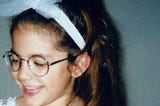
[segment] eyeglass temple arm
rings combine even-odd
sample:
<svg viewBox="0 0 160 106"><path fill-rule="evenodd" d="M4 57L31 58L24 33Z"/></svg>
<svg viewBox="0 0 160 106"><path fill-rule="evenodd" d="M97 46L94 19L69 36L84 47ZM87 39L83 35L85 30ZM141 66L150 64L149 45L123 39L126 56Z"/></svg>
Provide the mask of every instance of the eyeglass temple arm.
<svg viewBox="0 0 160 106"><path fill-rule="evenodd" d="M72 62L76 59L77 55L75 56L71 54L68 54L68 57L57 61L51 63L50 66L54 64L58 63L65 60L70 60L68 61Z"/></svg>

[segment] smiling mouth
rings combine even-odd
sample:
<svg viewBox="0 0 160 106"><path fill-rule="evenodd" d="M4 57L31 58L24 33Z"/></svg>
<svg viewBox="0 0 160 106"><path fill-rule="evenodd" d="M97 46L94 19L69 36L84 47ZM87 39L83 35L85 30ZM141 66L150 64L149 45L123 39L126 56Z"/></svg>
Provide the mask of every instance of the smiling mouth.
<svg viewBox="0 0 160 106"><path fill-rule="evenodd" d="M41 91L43 87L41 86L24 86L23 89L23 93L28 96L33 96L37 94Z"/></svg>

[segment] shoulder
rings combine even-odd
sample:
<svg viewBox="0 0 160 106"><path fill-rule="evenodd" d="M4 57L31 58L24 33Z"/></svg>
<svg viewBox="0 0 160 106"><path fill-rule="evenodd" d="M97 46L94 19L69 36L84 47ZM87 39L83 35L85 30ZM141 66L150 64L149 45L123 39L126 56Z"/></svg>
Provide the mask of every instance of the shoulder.
<svg viewBox="0 0 160 106"><path fill-rule="evenodd" d="M8 97L10 98L0 99L0 106L15 106L15 102L16 98L14 98Z"/></svg>

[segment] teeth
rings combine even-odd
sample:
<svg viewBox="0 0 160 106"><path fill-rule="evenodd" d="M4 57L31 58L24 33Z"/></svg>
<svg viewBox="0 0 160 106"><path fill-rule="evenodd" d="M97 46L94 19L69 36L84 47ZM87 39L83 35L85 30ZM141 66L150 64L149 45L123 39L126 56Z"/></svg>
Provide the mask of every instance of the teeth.
<svg viewBox="0 0 160 106"><path fill-rule="evenodd" d="M40 92L42 88L42 86L23 86L23 92L24 94L29 96L33 96Z"/></svg>
<svg viewBox="0 0 160 106"><path fill-rule="evenodd" d="M24 88L27 88L25 89L31 90L38 89L40 87L38 86L28 86Z"/></svg>

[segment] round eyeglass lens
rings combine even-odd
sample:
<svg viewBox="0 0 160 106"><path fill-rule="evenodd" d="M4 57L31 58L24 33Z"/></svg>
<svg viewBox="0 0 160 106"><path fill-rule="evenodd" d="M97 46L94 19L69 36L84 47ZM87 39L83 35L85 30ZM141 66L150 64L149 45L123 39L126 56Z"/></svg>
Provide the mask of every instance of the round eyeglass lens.
<svg viewBox="0 0 160 106"><path fill-rule="evenodd" d="M32 70L32 73L38 76L42 76L47 74L48 73L49 65L47 61L44 57L38 56L33 56L29 59L28 64L29 65L31 72Z"/></svg>
<svg viewBox="0 0 160 106"><path fill-rule="evenodd" d="M6 52L4 56L5 62L7 66L11 68L11 71L17 71L18 70L20 65L20 61L18 57L18 56L11 52Z"/></svg>

